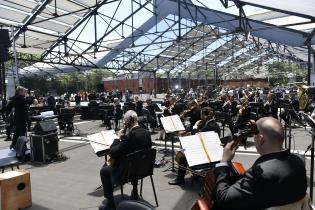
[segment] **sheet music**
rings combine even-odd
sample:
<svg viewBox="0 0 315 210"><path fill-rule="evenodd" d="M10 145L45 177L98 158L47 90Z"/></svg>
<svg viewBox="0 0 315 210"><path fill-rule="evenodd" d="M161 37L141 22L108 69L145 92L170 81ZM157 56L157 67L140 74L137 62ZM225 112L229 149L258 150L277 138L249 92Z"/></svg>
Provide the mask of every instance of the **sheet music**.
<svg viewBox="0 0 315 210"><path fill-rule="evenodd" d="M171 116L159 118L161 119L161 122L166 133L169 133L177 131L185 130L183 123L181 121L179 116L177 115L173 115Z"/></svg>
<svg viewBox="0 0 315 210"><path fill-rule="evenodd" d="M204 142L205 148L206 148L212 162L219 161L221 160L223 153L223 147L221 146L221 142L219 137L218 134L212 131L210 132L200 132L199 134L203 140Z"/></svg>
<svg viewBox="0 0 315 210"><path fill-rule="evenodd" d="M109 149L114 140L115 139L119 138L115 133L115 131L113 130L106 130L108 131L103 131L90 135L87 136L87 139L90 140L90 144L92 147L95 153L96 153L107 150Z"/></svg>
<svg viewBox="0 0 315 210"><path fill-rule="evenodd" d="M217 161L221 160L223 152L223 147L219 144L221 144L218 134L212 131L208 132L202 132L192 136L181 137L179 138L187 160L188 164L190 167ZM210 162L209 160L210 157Z"/></svg>
<svg viewBox="0 0 315 210"><path fill-rule="evenodd" d="M197 135L194 135L190 136L180 137L180 139L181 145L184 150L184 151L188 164L190 167L207 163L209 163L207 156L203 149L203 147L199 138Z"/></svg>

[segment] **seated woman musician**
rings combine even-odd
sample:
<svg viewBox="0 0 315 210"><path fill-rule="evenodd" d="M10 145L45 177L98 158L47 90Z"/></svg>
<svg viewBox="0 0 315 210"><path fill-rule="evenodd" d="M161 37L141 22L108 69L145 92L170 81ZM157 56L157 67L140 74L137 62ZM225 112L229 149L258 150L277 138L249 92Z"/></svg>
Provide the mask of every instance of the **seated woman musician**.
<svg viewBox="0 0 315 210"><path fill-rule="evenodd" d="M201 110L201 120L197 121L194 126L193 133L200 132L214 131L215 132L220 136L220 126L216 123L212 109L210 107L206 107ZM182 156L178 155L179 159L178 162L181 167L179 168L177 176L175 179L168 182L171 185L181 185L185 183L185 179L184 179L186 172L184 168L188 166L188 164L185 156L183 154Z"/></svg>
<svg viewBox="0 0 315 210"><path fill-rule="evenodd" d="M255 132L254 139L256 149L260 156L254 163L252 167L245 172L242 177L235 182L235 178L231 174L231 167L229 167L229 163L234 157L237 146L234 141L227 144L224 149L221 162L217 164L214 170L215 177L214 202L217 209L233 209L252 210L265 209L270 207L288 205L300 201L305 198L307 186L306 170L304 162L301 158L282 147L284 139L284 134L282 124L277 119L270 117L264 117L257 121L257 128Z"/></svg>

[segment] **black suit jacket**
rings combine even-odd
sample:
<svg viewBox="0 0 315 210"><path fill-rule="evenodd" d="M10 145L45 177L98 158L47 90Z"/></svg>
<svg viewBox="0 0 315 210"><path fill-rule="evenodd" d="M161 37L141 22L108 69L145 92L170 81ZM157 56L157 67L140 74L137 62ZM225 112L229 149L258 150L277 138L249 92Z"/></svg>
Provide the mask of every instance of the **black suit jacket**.
<svg viewBox="0 0 315 210"><path fill-rule="evenodd" d="M144 149L149 149L152 145L151 136L149 131L139 126L135 126L137 127L132 128L126 137L125 137L120 140L118 139L114 140L114 141L110 148L110 155L114 160L112 181L114 182L112 183L118 183L120 182L126 167L126 159L127 155L133 152Z"/></svg>
<svg viewBox="0 0 315 210"><path fill-rule="evenodd" d="M26 124L28 120L28 107L27 102L24 96L18 95L17 95L13 97L12 102L14 109L15 107L14 122L16 126L26 126Z"/></svg>
<svg viewBox="0 0 315 210"><path fill-rule="evenodd" d="M298 201L304 197L307 189L306 172L304 162L297 156L289 152L289 150L264 155L258 158L251 168L247 170L243 177L233 184L230 174L230 168L226 166L220 166L215 169L216 180L215 197L215 204L222 209L242 209L255 210L267 208L273 206L277 206L284 205Z"/></svg>

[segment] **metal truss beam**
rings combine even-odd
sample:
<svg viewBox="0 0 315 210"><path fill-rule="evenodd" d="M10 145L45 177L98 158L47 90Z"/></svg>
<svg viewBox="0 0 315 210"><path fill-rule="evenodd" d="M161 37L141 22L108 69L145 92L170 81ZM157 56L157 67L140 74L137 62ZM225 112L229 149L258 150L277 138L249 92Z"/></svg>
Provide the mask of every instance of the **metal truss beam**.
<svg viewBox="0 0 315 210"><path fill-rule="evenodd" d="M99 38L98 38L96 42L95 42L84 50L82 53L83 54L84 54L90 50L95 46L103 41L103 39L114 31L120 26L124 24L124 22L125 22L138 12L143 8L150 3L150 0L147 1L136 9L137 10L134 10L132 14L129 15L123 20L115 26L111 28L112 29L108 31L103 35ZM131 37L133 37L133 35L137 32L138 34L140 30L138 29L133 32ZM99 66L103 66L98 63L95 65ZM131 40L134 41L134 39ZM75 58L74 61L76 60ZM145 31L147 31L146 29ZM155 17L154 18L155 20Z"/></svg>
<svg viewBox="0 0 315 210"><path fill-rule="evenodd" d="M146 46L134 56L125 63L122 67L123 68L130 63L136 58L140 55L149 47L160 38L167 32L177 24L177 21L176 21L171 25L164 31L160 34L153 40L152 39L152 44L150 44Z"/></svg>
<svg viewBox="0 0 315 210"><path fill-rule="evenodd" d="M27 26L31 24L32 21L36 18L38 14L42 12L44 10L48 3L50 3L51 0L44 0L41 5L38 6L36 10L32 14L26 21L23 25L23 26L20 27L14 35L13 39L16 40L19 35L26 30Z"/></svg>
<svg viewBox="0 0 315 210"><path fill-rule="evenodd" d="M62 42L67 39L70 34L80 26L81 26L82 23L89 18L102 6L107 3L108 0L103 0L97 4L96 2L95 6L94 9L93 9L87 14L79 21L76 24L73 28L66 32L66 34L58 39L50 48L50 49L45 52L41 57L41 60L43 60L48 54L52 52L52 50ZM109 3L111 3L110 1Z"/></svg>

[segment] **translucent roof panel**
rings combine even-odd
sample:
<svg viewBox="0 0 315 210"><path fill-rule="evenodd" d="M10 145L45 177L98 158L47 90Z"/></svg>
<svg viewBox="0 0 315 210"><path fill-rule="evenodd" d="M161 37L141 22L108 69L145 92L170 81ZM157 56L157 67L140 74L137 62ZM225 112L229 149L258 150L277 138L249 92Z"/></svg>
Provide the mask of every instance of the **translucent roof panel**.
<svg viewBox="0 0 315 210"><path fill-rule="evenodd" d="M29 1L13 0L7 1L9 0L0 0L0 5L8 6L8 7L12 8L29 13L31 13L33 10L37 5L37 3Z"/></svg>
<svg viewBox="0 0 315 210"><path fill-rule="evenodd" d="M304 0L302 1L292 0L245 0L240 0L239 2L255 6L255 5L260 6L267 9L273 9L281 11L285 11L289 13L297 15L303 17L313 19L315 18L315 12L314 14L315 8L315 4L314 0Z"/></svg>
<svg viewBox="0 0 315 210"><path fill-rule="evenodd" d="M5 20L10 20L16 22L23 22L28 15L20 12L3 7L0 4L0 18L7 19Z"/></svg>

